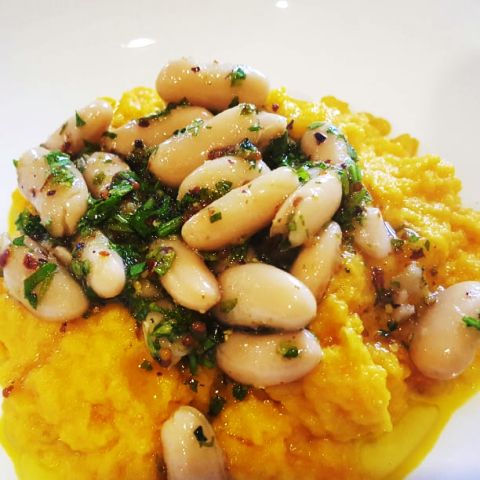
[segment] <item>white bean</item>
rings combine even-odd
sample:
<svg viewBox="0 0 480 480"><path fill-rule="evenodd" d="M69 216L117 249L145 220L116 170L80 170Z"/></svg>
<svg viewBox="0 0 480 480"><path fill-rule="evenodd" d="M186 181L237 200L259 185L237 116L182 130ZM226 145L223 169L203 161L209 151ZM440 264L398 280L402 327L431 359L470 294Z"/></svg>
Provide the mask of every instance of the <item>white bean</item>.
<svg viewBox="0 0 480 480"><path fill-rule="evenodd" d="M103 134L108 128L112 119L113 113L111 105L105 100L98 99L79 110L55 131L47 140L44 144L47 149L54 150L60 150L70 154L75 154L80 152L88 143L93 144L99 144Z"/></svg>
<svg viewBox="0 0 480 480"><path fill-rule="evenodd" d="M302 330L297 332L262 335L258 335L235 332L231 333L224 343L220 344L217 350L217 364L221 369L237 382L261 388L295 381L306 375L318 365L323 355L318 339L309 330ZM298 355L293 357L295 350Z"/></svg>
<svg viewBox="0 0 480 480"><path fill-rule="evenodd" d="M165 337L158 337L158 350L163 349L168 349L171 354L171 359L168 360L168 363L163 364L161 358L156 359L165 367L171 367L177 364L183 357L189 353L191 349L182 344L181 340L172 343ZM164 323L165 319L163 314L159 312L149 312L145 320L143 321L142 326L146 346L150 349L151 338L154 330L157 325Z"/></svg>
<svg viewBox="0 0 480 480"><path fill-rule="evenodd" d="M381 213L379 209L374 207L366 207L364 216L362 218L361 222L355 226L354 239L361 250L366 254L376 259L382 259L389 255L392 251L391 238L386 227Z"/></svg>
<svg viewBox="0 0 480 480"><path fill-rule="evenodd" d="M177 303L188 308L199 312L204 313L216 304L220 299L220 293L217 281L215 277L206 266L202 258L179 239L158 239L151 245L150 249L173 249L176 255L170 268L160 279L161 284Z"/></svg>
<svg viewBox="0 0 480 480"><path fill-rule="evenodd" d="M347 145L344 139L334 133L328 132L333 126L326 123L314 129L307 129L301 140L301 150L309 157L312 162L323 162L339 165L345 162L350 158L348 151Z"/></svg>
<svg viewBox="0 0 480 480"><path fill-rule="evenodd" d="M202 107L194 107L186 106L184 107L178 107L172 110L167 114L151 118L147 117L137 120L133 120L118 128L114 129L110 129L110 134L106 136L102 137L102 145L105 150L111 151L119 154L126 155L132 151L136 140L142 141L143 145L147 147L151 147L160 144L172 135L176 131L186 126L196 119L200 119L206 121L214 116Z"/></svg>
<svg viewBox="0 0 480 480"><path fill-rule="evenodd" d="M203 188L213 190L217 189L217 183L222 181L231 182L231 188L236 188L245 184L257 177L270 171L269 167L262 161L253 163L239 157L231 156L225 156L213 160L207 161L192 172L183 180L179 188L177 200L180 200L190 191Z"/></svg>
<svg viewBox="0 0 480 480"><path fill-rule="evenodd" d="M340 226L336 222L331 222L321 233L314 238L312 242L304 246L291 268L290 273L306 285L312 292L318 301L323 297L334 271L340 260L340 250L342 239L342 234Z"/></svg>
<svg viewBox="0 0 480 480"><path fill-rule="evenodd" d="M26 307L30 311L40 318L50 321L65 322L80 317L89 307L88 301L81 288L77 283L61 265L35 242L28 237L24 237L24 246L16 246L12 244L5 249L1 254L3 269L4 282L10 294ZM36 309L26 296L24 281L39 270L47 263L54 264L56 268L46 281L39 284L33 291L37 301Z"/></svg>
<svg viewBox="0 0 480 480"><path fill-rule="evenodd" d="M295 330L305 327L316 314L316 301L310 290L304 284L288 273L271 265L259 263L253 263L231 267L224 271L219 277L219 282L222 293L221 302L215 307L214 312L217 317L226 324L252 328L266 327L285 330Z"/></svg>
<svg viewBox="0 0 480 480"><path fill-rule="evenodd" d="M174 413L163 425L161 431L161 437L164 460L166 465L168 480L226 480L227 478L222 451L217 442L213 428L203 414L195 408L188 406L181 406Z"/></svg>
<svg viewBox="0 0 480 480"><path fill-rule="evenodd" d="M269 90L268 81L262 73L248 66L214 62L207 64L199 64L188 58L182 58L171 62L162 68L156 80L156 87L160 96L167 102L178 102L186 97L192 104L202 106L211 110L218 111L225 110L236 97L238 102L252 103L260 107L265 103Z"/></svg>
<svg viewBox="0 0 480 480"><path fill-rule="evenodd" d="M270 230L270 236L279 235L287 236L291 246L295 247L303 244L315 235L333 216L340 206L342 195L342 189L341 182L335 174L325 173L314 178L291 194L276 214Z"/></svg>
<svg viewBox="0 0 480 480"><path fill-rule="evenodd" d="M117 173L130 170L130 167L118 156L110 153L96 152L89 156L84 158L83 157L82 172L91 194L95 198L100 198L102 193L106 192L114 177Z"/></svg>
<svg viewBox="0 0 480 480"><path fill-rule="evenodd" d="M279 115L263 112L257 113L252 105L246 104L241 104L217 115L206 122L200 122L188 128L185 133L173 137L161 143L150 157L148 167L151 172L163 183L169 186L178 187L184 179L188 175L207 160L210 152L216 149L238 144L246 138L259 147L266 145L270 140L283 134L286 128L286 118Z"/></svg>
<svg viewBox="0 0 480 480"><path fill-rule="evenodd" d="M298 176L289 167L281 167L255 179L247 185L232 190L190 218L184 225L182 229L182 235L186 243L192 247L201 250L216 250L232 244L240 243L260 229L268 225L274 217L276 211L289 194L299 186Z"/></svg>
<svg viewBox="0 0 480 480"><path fill-rule="evenodd" d="M456 284L439 293L437 303L430 307L420 319L414 331L414 335L410 348L411 359L418 369L426 376L434 379L447 380L458 376L472 363L480 343L480 332L472 327L467 327L463 320L464 316L479 318L480 310L480 282L474 281L469 281Z"/></svg>
<svg viewBox="0 0 480 480"><path fill-rule="evenodd" d="M73 234L80 219L87 209L88 195L88 189L82 175L66 155L55 152L51 152L41 147L36 147L24 153L17 162L17 177L19 188L23 195L35 208L38 212L42 223L53 237L58 237ZM49 165L48 158L52 159L56 154L63 157L64 165L58 168L54 165Z"/></svg>
<svg viewBox="0 0 480 480"><path fill-rule="evenodd" d="M108 238L101 232L97 230L87 237L82 237L77 243L78 258L82 261L87 262L88 268L88 272L86 276L86 282L99 297L104 298L112 298L120 294L125 286L126 280L125 266L122 257L115 250L111 248Z"/></svg>

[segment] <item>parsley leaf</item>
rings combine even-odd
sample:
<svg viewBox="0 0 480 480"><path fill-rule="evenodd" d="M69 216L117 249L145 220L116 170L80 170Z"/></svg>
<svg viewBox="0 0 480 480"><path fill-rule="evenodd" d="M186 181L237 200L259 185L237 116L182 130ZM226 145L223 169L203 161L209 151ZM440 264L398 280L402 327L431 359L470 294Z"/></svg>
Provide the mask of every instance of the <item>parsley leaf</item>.
<svg viewBox="0 0 480 480"><path fill-rule="evenodd" d="M463 316L462 320L468 328L469 327L474 328L480 331L480 319L469 316Z"/></svg>
<svg viewBox="0 0 480 480"><path fill-rule="evenodd" d="M231 86L234 86L238 84L247 78L247 75L245 71L240 66L236 66L238 67L233 68L231 72L228 74L226 78L230 78L230 82Z"/></svg>
<svg viewBox="0 0 480 480"><path fill-rule="evenodd" d="M75 112L75 117L76 127L79 128L80 128L87 124L86 123L80 116L76 110Z"/></svg>
<svg viewBox="0 0 480 480"><path fill-rule="evenodd" d="M24 296L35 310L39 302L46 292L55 272L57 271L57 265L53 263L45 263L35 272L24 280ZM37 293L33 291L39 286Z"/></svg>
<svg viewBox="0 0 480 480"><path fill-rule="evenodd" d="M45 158L50 168L51 174L51 179L52 183L70 187L74 183L75 177L70 168L72 165L69 155L59 151L52 151L45 155Z"/></svg>

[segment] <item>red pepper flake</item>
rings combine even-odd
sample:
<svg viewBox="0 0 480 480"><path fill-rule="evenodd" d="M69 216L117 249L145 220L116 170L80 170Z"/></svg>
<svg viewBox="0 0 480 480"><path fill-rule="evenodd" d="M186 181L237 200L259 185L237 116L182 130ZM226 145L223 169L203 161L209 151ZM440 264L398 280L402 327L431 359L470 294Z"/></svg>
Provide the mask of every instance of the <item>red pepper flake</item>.
<svg viewBox="0 0 480 480"><path fill-rule="evenodd" d="M363 186L361 182L354 182L351 187L353 192L358 192L362 190Z"/></svg>
<svg viewBox="0 0 480 480"><path fill-rule="evenodd" d="M69 141L65 141L67 142L64 142L62 150L63 151L67 153L71 153L71 151L72 143Z"/></svg>
<svg viewBox="0 0 480 480"><path fill-rule="evenodd" d="M297 197L293 200L292 206L295 207L296 207L305 199L301 196L299 196Z"/></svg>
<svg viewBox="0 0 480 480"><path fill-rule="evenodd" d="M59 333L66 333L67 329L67 322L63 322L60 327L59 331L61 332Z"/></svg>
<svg viewBox="0 0 480 480"><path fill-rule="evenodd" d="M236 153L235 152L235 147L234 145L230 145L230 146L214 148L208 152L208 159L211 160Z"/></svg>
<svg viewBox="0 0 480 480"><path fill-rule="evenodd" d="M145 128L149 126L150 124L150 120L144 117L138 120L138 123L139 127Z"/></svg>
<svg viewBox="0 0 480 480"><path fill-rule="evenodd" d="M320 132L315 132L314 135L314 137L316 141L317 145L319 145L325 142L327 138L327 136Z"/></svg>
<svg viewBox="0 0 480 480"><path fill-rule="evenodd" d="M56 190L51 190L47 191L47 196L52 196L56 194Z"/></svg>
<svg viewBox="0 0 480 480"><path fill-rule="evenodd" d="M186 334L182 339L182 344L187 347L191 347L194 343L195 340L194 339L192 335Z"/></svg>
<svg viewBox="0 0 480 480"><path fill-rule="evenodd" d="M37 269L39 265L39 261L32 255L28 253L24 256L23 263L24 267L28 269L33 270Z"/></svg>
<svg viewBox="0 0 480 480"><path fill-rule="evenodd" d="M274 104L273 102L272 107L273 112L277 112L279 109L279 104L275 103Z"/></svg>
<svg viewBox="0 0 480 480"><path fill-rule="evenodd" d="M191 71L195 73L196 73L200 72L200 68L199 66L195 66L191 68Z"/></svg>
<svg viewBox="0 0 480 480"><path fill-rule="evenodd" d="M148 259L146 262L147 269L149 273L153 272L154 269L157 264L157 262L153 259Z"/></svg>
<svg viewBox="0 0 480 480"><path fill-rule="evenodd" d="M10 255L10 249L7 248L0 256L0 268L4 268L7 265L8 259Z"/></svg>
<svg viewBox="0 0 480 480"><path fill-rule="evenodd" d="M140 183L136 181L133 181L131 184L133 189L137 191L140 189Z"/></svg>
<svg viewBox="0 0 480 480"><path fill-rule="evenodd" d="M36 196L36 190L35 188L31 188L30 190L30 194L31 193L33 198L37 197Z"/></svg>
<svg viewBox="0 0 480 480"><path fill-rule="evenodd" d="M144 147L144 142L140 139L135 139L134 142L134 148L139 149L143 149Z"/></svg>
<svg viewBox="0 0 480 480"><path fill-rule="evenodd" d="M99 252L99 255L103 257L107 257L111 255L110 254L108 251L103 250Z"/></svg>
<svg viewBox="0 0 480 480"><path fill-rule="evenodd" d="M291 130L293 128L294 120L293 118L287 125L287 127L286 125L287 130Z"/></svg>
<svg viewBox="0 0 480 480"><path fill-rule="evenodd" d="M109 198L110 195L108 190L105 189L100 192L100 197L105 200Z"/></svg>
<svg viewBox="0 0 480 480"><path fill-rule="evenodd" d="M200 321L194 321L191 326L191 331L198 334L202 334L206 333L206 325L204 322Z"/></svg>
<svg viewBox="0 0 480 480"><path fill-rule="evenodd" d="M2 390L3 399L4 398L8 398L12 393L14 389L14 385L12 384Z"/></svg>
<svg viewBox="0 0 480 480"><path fill-rule="evenodd" d="M425 256L424 252L422 248L419 249L415 250L414 250L410 256L410 259L415 260L419 259Z"/></svg>

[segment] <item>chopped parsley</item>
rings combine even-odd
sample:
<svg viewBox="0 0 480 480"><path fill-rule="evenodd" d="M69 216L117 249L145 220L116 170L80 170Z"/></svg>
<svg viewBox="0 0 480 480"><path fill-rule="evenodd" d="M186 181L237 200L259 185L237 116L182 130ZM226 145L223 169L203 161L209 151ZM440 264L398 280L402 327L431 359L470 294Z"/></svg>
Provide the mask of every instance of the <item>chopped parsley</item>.
<svg viewBox="0 0 480 480"><path fill-rule="evenodd" d="M100 171L96 173L93 178L93 184L96 186L100 186L104 181L106 177L106 173Z"/></svg>
<svg viewBox="0 0 480 480"><path fill-rule="evenodd" d="M208 413L210 416L214 417L218 416L223 409L226 402L225 398L217 394L215 394L210 400L209 406Z"/></svg>
<svg viewBox="0 0 480 480"><path fill-rule="evenodd" d="M210 223L214 223L221 220L222 218L222 214L220 211L216 211L218 212L211 213L209 217L209 219Z"/></svg>
<svg viewBox="0 0 480 480"><path fill-rule="evenodd" d="M480 318L476 318L469 316L463 316L462 320L467 327L474 328L480 331Z"/></svg>
<svg viewBox="0 0 480 480"><path fill-rule="evenodd" d="M50 179L53 184L61 185L71 187L75 179L75 177L71 170L72 163L68 154L58 151L52 151L45 155L46 162L50 168L51 175Z"/></svg>
<svg viewBox="0 0 480 480"><path fill-rule="evenodd" d="M36 241L41 241L49 239L49 235L45 227L41 224L40 217L31 213L27 210L22 211L15 222L16 227L18 231Z"/></svg>
<svg viewBox="0 0 480 480"><path fill-rule="evenodd" d="M262 128L259 122L256 122L256 123L248 128L248 130L252 132L256 132L260 131L263 127Z"/></svg>
<svg viewBox="0 0 480 480"><path fill-rule="evenodd" d="M232 393L235 399L240 400L240 401L245 399L249 391L249 390L248 386L241 384L237 384L237 383L233 385L232 389Z"/></svg>
<svg viewBox="0 0 480 480"><path fill-rule="evenodd" d="M13 161L12 161L15 168L18 168L19 162L17 159L13 159Z"/></svg>
<svg viewBox="0 0 480 480"><path fill-rule="evenodd" d="M151 267L148 268L154 272L161 277L167 273L171 267L176 257L176 251L171 247L157 247L152 250L148 253L146 257L148 263L151 263Z"/></svg>
<svg viewBox="0 0 480 480"><path fill-rule="evenodd" d="M287 359L292 359L298 357L300 353L297 346L291 344L287 342L285 343L281 343L278 348L278 351L282 357L283 357Z"/></svg>
<svg viewBox="0 0 480 480"><path fill-rule="evenodd" d="M214 439L213 435L210 441L209 441L205 435L202 426L198 426L194 431L194 435L199 444L200 447L212 447L214 444Z"/></svg>
<svg viewBox="0 0 480 480"><path fill-rule="evenodd" d="M145 359L146 360L143 360L139 367L140 368L146 371L152 371L153 369L152 363L149 361Z"/></svg>
<svg viewBox="0 0 480 480"><path fill-rule="evenodd" d="M24 295L32 307L36 309L43 296L44 296L49 286L58 267L53 263L45 263L35 272L24 280Z"/></svg>
<svg viewBox="0 0 480 480"><path fill-rule="evenodd" d="M90 262L87 260L74 259L71 263L70 265L70 269L75 277L80 280L84 278L89 274L91 269Z"/></svg>
<svg viewBox="0 0 480 480"><path fill-rule="evenodd" d="M257 112L255 105L246 103L241 105L243 106L242 107L240 113L242 115L250 115Z"/></svg>
<svg viewBox="0 0 480 480"><path fill-rule="evenodd" d="M129 270L129 276L132 277L137 277L141 274L146 270L147 266L146 262L140 262L142 263L137 263L131 266Z"/></svg>
<svg viewBox="0 0 480 480"><path fill-rule="evenodd" d="M225 300L220 303L219 305L221 312L225 313L229 313L234 309L238 302L238 298L234 298L234 299Z"/></svg>
<svg viewBox="0 0 480 480"><path fill-rule="evenodd" d="M117 138L117 134L113 132L108 131L104 131L106 132L103 132L102 137L107 137L105 138L113 139Z"/></svg>
<svg viewBox="0 0 480 480"><path fill-rule="evenodd" d="M23 236L18 237L14 239L13 238L12 244L16 246L25 246L25 242L24 244L25 239L25 235L21 235Z"/></svg>
<svg viewBox="0 0 480 480"><path fill-rule="evenodd" d="M194 137L199 135L201 129L204 124L204 120L203 120L199 118L194 120L188 125L187 126L175 131L173 135L176 136L181 135L188 134Z"/></svg>
<svg viewBox="0 0 480 480"><path fill-rule="evenodd" d="M241 66L238 66L234 68L233 67L232 71L228 74L226 78L229 78L231 86L235 86L237 85L247 78L247 74Z"/></svg>
<svg viewBox="0 0 480 480"><path fill-rule="evenodd" d="M80 128L87 124L86 123L80 116L76 110L75 112L75 119L76 127L79 128ZM61 131L60 133L62 133Z"/></svg>

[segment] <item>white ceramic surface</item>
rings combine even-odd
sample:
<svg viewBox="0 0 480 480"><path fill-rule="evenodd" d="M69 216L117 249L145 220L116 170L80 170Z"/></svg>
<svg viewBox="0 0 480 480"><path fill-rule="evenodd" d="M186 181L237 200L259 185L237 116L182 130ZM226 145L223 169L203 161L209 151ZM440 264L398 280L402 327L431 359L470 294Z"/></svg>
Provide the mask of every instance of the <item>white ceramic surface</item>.
<svg viewBox="0 0 480 480"><path fill-rule="evenodd" d="M421 140L422 151L438 154L455 165L464 183L464 198L470 206L480 207L478 188L478 135L480 103L480 4L479 0L315 1L286 0L186 1L138 0L134 2L91 0L0 0L0 153L3 166L0 182L0 225L5 226L10 193L15 185L12 159L31 146L40 142L78 107L101 95L117 96L124 90L140 84L152 86L160 66L169 59L188 54L206 60L214 58L251 64L264 71L275 85L285 85L292 92L315 98L330 94L349 101L355 109L369 111L389 119L396 133L409 132ZM411 479L479 479L480 464L477 449L477 428L480 424L480 395L455 415L435 448ZM15 478L4 455L0 453L0 479L7 480Z"/></svg>

